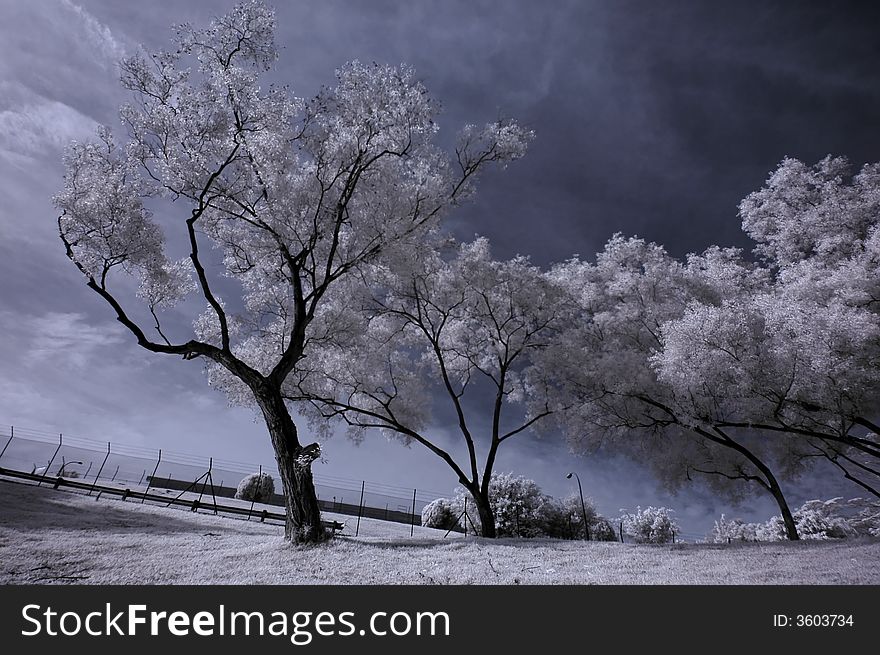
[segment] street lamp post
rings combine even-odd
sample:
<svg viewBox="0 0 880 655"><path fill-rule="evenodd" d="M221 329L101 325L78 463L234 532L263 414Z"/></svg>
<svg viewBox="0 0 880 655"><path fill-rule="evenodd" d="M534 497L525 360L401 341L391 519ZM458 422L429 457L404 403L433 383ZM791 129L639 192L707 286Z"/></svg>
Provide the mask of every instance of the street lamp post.
<svg viewBox="0 0 880 655"><path fill-rule="evenodd" d="M584 527L585 540L590 540L589 528L582 489L581 482L577 473L570 473L565 477L570 480L573 474L577 480L579 491L580 499L582 507L582 512Z"/></svg>

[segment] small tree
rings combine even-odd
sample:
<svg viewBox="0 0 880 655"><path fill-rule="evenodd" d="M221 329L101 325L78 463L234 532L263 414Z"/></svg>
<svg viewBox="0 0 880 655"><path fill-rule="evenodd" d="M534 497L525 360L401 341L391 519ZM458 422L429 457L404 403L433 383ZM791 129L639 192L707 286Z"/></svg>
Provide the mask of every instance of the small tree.
<svg viewBox="0 0 880 655"><path fill-rule="evenodd" d="M235 494L235 498L255 502L268 502L275 493L274 480L268 473L263 472L249 475L242 479L238 486Z"/></svg>
<svg viewBox="0 0 880 655"><path fill-rule="evenodd" d="M356 338L326 336L312 362L318 375L304 374L284 387L290 399L307 401L313 425L326 428L328 418L344 421L359 439L368 428L377 429L408 444L415 442L428 449L449 466L472 501L472 516L486 538L509 533L511 524L499 529L493 512L492 485L502 483L492 475L500 446L549 417L548 390L543 374L533 366L533 357L552 342L566 323L567 297L523 256L504 261L492 260L488 240L480 238L448 252L423 247L411 254L408 265L389 272L382 287L365 296L350 295L342 329L358 330ZM432 405L442 403L452 416L463 455L457 459L444 445L445 435L430 424ZM528 417L518 410L530 398L532 410ZM509 148L525 139L509 137ZM521 514L521 524L530 520Z"/></svg>
<svg viewBox="0 0 880 655"><path fill-rule="evenodd" d="M620 519L623 525L624 532L629 535L638 543L662 544L671 542L678 527L670 515L672 511L666 508L649 506L645 508L637 507L636 511L622 515Z"/></svg>
<svg viewBox="0 0 880 655"><path fill-rule="evenodd" d="M438 498L426 505L423 509L421 517L423 526L437 529L448 530L455 528L458 524L458 516L453 503L450 499L442 498Z"/></svg>

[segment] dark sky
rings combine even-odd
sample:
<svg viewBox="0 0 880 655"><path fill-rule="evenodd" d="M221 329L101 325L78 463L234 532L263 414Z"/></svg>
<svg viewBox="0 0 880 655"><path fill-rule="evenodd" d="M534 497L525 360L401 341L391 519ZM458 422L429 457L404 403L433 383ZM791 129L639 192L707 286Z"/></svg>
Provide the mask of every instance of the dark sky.
<svg viewBox="0 0 880 655"><path fill-rule="evenodd" d="M740 230L735 207L786 155L814 161L828 154L845 155L857 164L880 160L880 6L876 3L735 2L625 2L323 1L278 3L278 40L284 47L274 79L288 83L299 96L311 96L346 60L410 63L444 107L440 127L447 144L461 124L515 116L538 135L527 157L504 171L486 175L477 199L449 222L459 236L488 235L499 258L523 252L542 265L577 253L590 258L615 231L664 243L677 256L714 244L750 247ZM230 3L213 1L124 3L111 0L0 1L0 321L1 341L0 422L251 461L272 461L267 437L245 410L226 408L224 398L207 388L198 366L142 354L75 274L56 238L50 196L60 188L60 150L71 138L87 138L97 123L114 124L122 99L114 62L139 45L167 47L170 23L201 22L228 9ZM662 503L675 507L692 532L704 532L721 511L759 519L774 511L764 499L734 511L700 491L669 498L635 467L613 460L572 459L552 438L538 445L526 439L501 457L500 469L527 474L555 495L572 490L563 474L575 468L603 512L613 515L622 507ZM428 454L373 439L357 449L340 437L330 441L315 473L448 490L455 480ZM792 486L795 501L836 491Z"/></svg>

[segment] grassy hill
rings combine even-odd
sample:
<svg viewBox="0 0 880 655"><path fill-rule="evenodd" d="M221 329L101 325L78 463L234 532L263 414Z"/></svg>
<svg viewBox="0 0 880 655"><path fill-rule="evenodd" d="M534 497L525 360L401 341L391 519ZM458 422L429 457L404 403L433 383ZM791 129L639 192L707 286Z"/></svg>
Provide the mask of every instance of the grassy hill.
<svg viewBox="0 0 880 655"><path fill-rule="evenodd" d="M444 532L418 527L411 538L409 526L363 518L357 538L352 517L327 515L348 522L345 531L326 547L295 547L283 542L281 526L118 500L0 480L0 584L254 584L806 584L880 584L880 540L722 545L686 544L659 546L611 543L513 539L487 540L453 534L444 539Z"/></svg>

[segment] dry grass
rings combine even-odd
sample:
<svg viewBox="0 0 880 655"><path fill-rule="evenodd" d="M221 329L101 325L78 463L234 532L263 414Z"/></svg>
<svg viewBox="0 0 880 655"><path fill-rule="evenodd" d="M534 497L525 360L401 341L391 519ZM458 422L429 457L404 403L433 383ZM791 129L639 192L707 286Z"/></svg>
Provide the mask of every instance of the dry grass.
<svg viewBox="0 0 880 655"><path fill-rule="evenodd" d="M409 526L367 519L361 521L361 537L343 536L322 547L294 547L282 541L282 527L104 498L97 501L81 494L0 480L0 582L8 584L49 583L104 584L701 584L880 584L880 540L727 545L686 544L663 546L545 540L489 540L443 536L439 531L416 527L416 538L409 537ZM352 517L336 517L348 521L347 533L353 526Z"/></svg>

